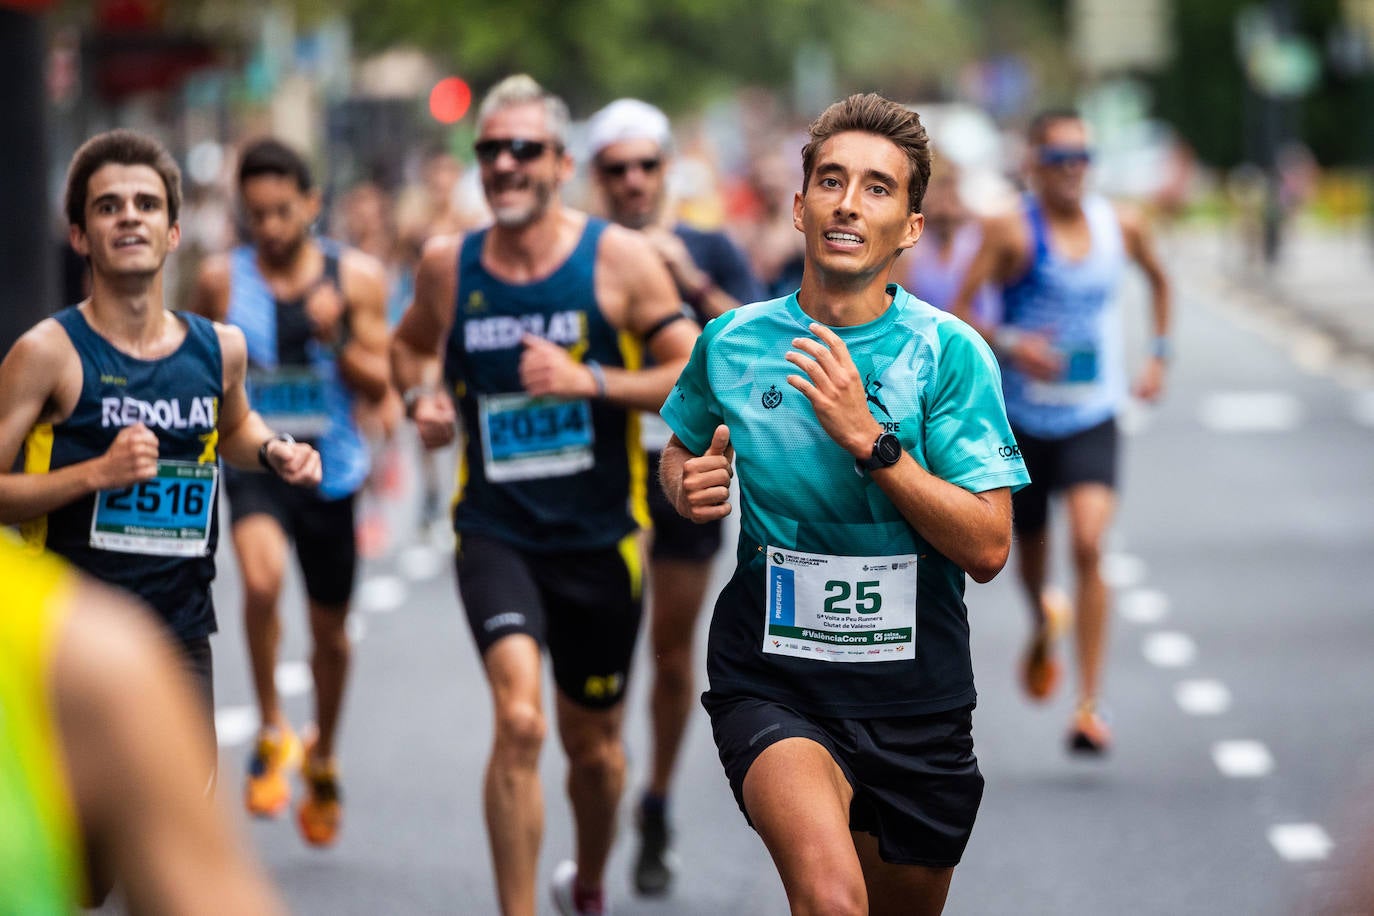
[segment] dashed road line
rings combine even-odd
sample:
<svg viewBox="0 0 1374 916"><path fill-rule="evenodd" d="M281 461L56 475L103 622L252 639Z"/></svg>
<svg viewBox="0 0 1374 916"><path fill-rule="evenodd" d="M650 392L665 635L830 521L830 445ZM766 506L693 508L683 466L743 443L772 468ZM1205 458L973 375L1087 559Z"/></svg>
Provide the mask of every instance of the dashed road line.
<svg viewBox="0 0 1374 916"><path fill-rule="evenodd" d="M1268 838L1270 843L1282 858L1291 862L1302 862L1319 861L1328 858L1334 846L1334 842L1320 825L1312 823L1277 824L1268 830Z"/></svg>
<svg viewBox="0 0 1374 916"><path fill-rule="evenodd" d="M288 661L279 663L275 670L274 680L278 692L284 696L289 697L302 695L313 690L313 676L309 665L303 661Z"/></svg>
<svg viewBox="0 0 1374 916"><path fill-rule="evenodd" d="M233 747L246 742L257 730L259 723L257 710L250 706L230 706L218 708L215 712L215 727L218 746Z"/></svg>
<svg viewBox="0 0 1374 916"><path fill-rule="evenodd" d="M1197 653L1196 646L1192 639L1184 633L1176 631L1159 631L1148 634L1143 643L1143 653L1147 661L1159 667L1170 668L1185 667L1193 662Z"/></svg>
<svg viewBox="0 0 1374 916"><path fill-rule="evenodd" d="M1286 392L1268 391L1216 392L1206 396L1200 401L1199 416L1201 423L1214 431L1232 433L1282 432L1297 428L1303 417L1303 407L1298 398Z"/></svg>
<svg viewBox="0 0 1374 916"><path fill-rule="evenodd" d="M1167 617L1170 605L1168 597L1162 591L1141 588L1125 591L1117 599L1118 612L1124 619L1139 625L1152 625L1160 623Z"/></svg>
<svg viewBox="0 0 1374 916"><path fill-rule="evenodd" d="M1212 749L1212 758L1219 771L1225 776L1232 778L1260 778L1268 775L1273 771L1274 765L1273 757L1263 743L1253 740L1230 740L1216 743Z"/></svg>
<svg viewBox="0 0 1374 916"><path fill-rule="evenodd" d="M367 579L358 587L354 602L360 610L370 613L390 613L400 608L408 594L408 588L404 580L397 576L380 575Z"/></svg>
<svg viewBox="0 0 1374 916"><path fill-rule="evenodd" d="M432 579L443 570L446 556L436 549L425 544L415 544L404 549L397 558L397 566L403 576L410 581L422 581Z"/></svg>
<svg viewBox="0 0 1374 916"><path fill-rule="evenodd" d="M1230 710L1232 700L1231 693L1225 684L1217 680L1199 679L1183 681L1175 686L1174 695L1176 702L1185 713L1195 716L1218 716Z"/></svg>

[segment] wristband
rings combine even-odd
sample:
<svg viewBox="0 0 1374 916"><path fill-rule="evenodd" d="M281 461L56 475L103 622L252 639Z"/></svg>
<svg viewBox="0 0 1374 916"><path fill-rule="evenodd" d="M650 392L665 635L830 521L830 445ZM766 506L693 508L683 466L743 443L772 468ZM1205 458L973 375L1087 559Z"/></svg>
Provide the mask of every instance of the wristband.
<svg viewBox="0 0 1374 916"><path fill-rule="evenodd" d="M268 449L271 444L278 441L290 444L295 444L296 440L289 434L283 433L276 433L262 443L259 448L258 453L258 460L260 465L266 470L279 475L279 472L271 464L268 458Z"/></svg>
<svg viewBox="0 0 1374 916"><path fill-rule="evenodd" d="M404 415L409 419L413 419L413 414L416 403L422 397L434 394L434 387L425 385L417 385L407 389L402 396L404 411Z"/></svg>
<svg viewBox="0 0 1374 916"><path fill-rule="evenodd" d="M593 377L596 387L596 397L603 400L607 394L607 386L604 371L601 365L597 361L588 360L584 364L590 371Z"/></svg>
<svg viewBox="0 0 1374 916"><path fill-rule="evenodd" d="M1170 361L1172 357L1172 349L1169 337L1158 335L1153 338L1150 348L1150 352L1151 356L1164 362Z"/></svg>

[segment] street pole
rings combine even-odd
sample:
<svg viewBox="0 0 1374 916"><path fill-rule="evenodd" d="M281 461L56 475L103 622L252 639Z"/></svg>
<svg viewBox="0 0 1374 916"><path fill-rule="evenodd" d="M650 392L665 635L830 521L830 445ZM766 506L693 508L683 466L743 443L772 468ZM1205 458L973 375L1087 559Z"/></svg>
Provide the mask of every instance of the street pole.
<svg viewBox="0 0 1374 916"><path fill-rule="evenodd" d="M6 139L0 143L0 261L0 355L6 352L23 332L51 312L56 258L49 211L45 118L44 43L42 24L37 15L0 8L0 110L5 112Z"/></svg>

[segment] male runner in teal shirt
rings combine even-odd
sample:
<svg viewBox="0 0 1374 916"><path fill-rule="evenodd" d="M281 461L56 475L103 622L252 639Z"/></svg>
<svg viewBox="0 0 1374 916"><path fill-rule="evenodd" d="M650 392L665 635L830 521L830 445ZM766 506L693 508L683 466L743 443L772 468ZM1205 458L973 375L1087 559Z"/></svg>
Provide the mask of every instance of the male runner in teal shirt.
<svg viewBox="0 0 1374 916"><path fill-rule="evenodd" d="M729 514L729 482L738 464L742 518L736 572L717 601L708 646L710 689L703 697L732 790L774 859L794 911L868 908L869 912L938 913L969 836L983 788L970 738L974 695L963 577L988 582L1005 564L1011 537L1010 492L1029 480L1005 416L997 365L989 349L969 326L885 281L897 256L916 242L923 224L920 207L930 163L924 127L912 112L876 95L853 96L832 106L813 124L793 219L806 238L806 265L799 293L735 310L709 323L661 413L675 433L661 461L664 490L682 514L699 522Z"/></svg>

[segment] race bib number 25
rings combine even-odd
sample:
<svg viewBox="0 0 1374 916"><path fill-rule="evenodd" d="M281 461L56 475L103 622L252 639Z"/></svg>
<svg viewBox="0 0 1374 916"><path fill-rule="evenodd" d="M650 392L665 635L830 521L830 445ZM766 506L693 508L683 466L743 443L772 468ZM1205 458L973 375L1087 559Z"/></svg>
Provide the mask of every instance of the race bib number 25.
<svg viewBox="0 0 1374 916"><path fill-rule="evenodd" d="M849 557L806 553L769 546L767 552L764 653L837 662L856 663L914 658L917 603L917 556Z"/></svg>

